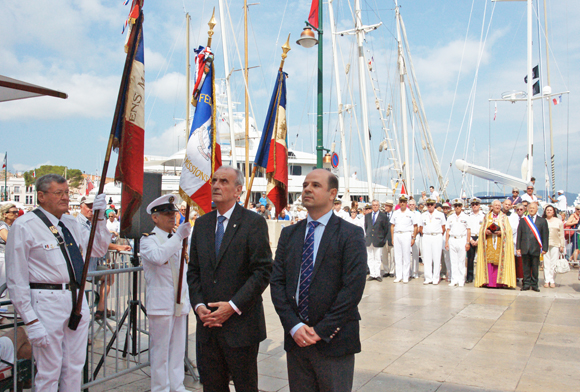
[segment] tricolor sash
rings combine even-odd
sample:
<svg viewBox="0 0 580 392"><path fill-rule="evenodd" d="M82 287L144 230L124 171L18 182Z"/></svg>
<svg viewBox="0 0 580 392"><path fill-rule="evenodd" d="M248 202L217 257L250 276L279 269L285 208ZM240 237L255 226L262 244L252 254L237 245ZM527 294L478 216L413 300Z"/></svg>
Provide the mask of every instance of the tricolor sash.
<svg viewBox="0 0 580 392"><path fill-rule="evenodd" d="M543 247L541 237L538 229L534 222L530 216L525 216L524 219L530 229L534 235L539 244L541 249L543 249Z"/></svg>

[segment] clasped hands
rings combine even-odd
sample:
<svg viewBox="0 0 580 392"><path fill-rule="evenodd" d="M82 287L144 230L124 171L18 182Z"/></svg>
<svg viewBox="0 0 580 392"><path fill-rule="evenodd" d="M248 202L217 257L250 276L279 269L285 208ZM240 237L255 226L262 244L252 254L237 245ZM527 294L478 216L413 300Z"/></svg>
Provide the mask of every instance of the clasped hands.
<svg viewBox="0 0 580 392"><path fill-rule="evenodd" d="M487 236L494 235L501 236L501 230L499 230L494 232L490 231L492 230L486 229L486 232L485 232Z"/></svg>
<svg viewBox="0 0 580 392"><path fill-rule="evenodd" d="M317 343L321 339L315 331L314 328L306 325L301 326L294 334L293 338L299 347L306 347Z"/></svg>
<svg viewBox="0 0 580 392"><path fill-rule="evenodd" d="M216 327L222 327L224 322L228 320L235 312L235 311L228 302L218 302L216 303L209 303L208 306L211 307L216 307L217 309L212 312L205 305L201 305L195 310L198 315L203 323L203 326L211 328Z"/></svg>

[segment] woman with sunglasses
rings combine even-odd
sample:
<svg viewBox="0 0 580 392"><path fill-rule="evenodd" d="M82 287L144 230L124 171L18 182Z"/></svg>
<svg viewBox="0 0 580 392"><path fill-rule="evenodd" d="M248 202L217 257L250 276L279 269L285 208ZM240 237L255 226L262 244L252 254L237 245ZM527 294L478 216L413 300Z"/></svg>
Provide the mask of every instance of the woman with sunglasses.
<svg viewBox="0 0 580 392"><path fill-rule="evenodd" d="M543 218L547 220L549 231L549 244L548 251L544 256L544 288L556 288L555 282L556 268L560 253L564 252L565 248L564 229L562 220L557 216L555 206L549 205L544 208Z"/></svg>
<svg viewBox="0 0 580 392"><path fill-rule="evenodd" d="M0 207L0 286L6 283L5 260L5 249L7 237L11 226L18 216L19 210L15 205L11 203L7 203Z"/></svg>

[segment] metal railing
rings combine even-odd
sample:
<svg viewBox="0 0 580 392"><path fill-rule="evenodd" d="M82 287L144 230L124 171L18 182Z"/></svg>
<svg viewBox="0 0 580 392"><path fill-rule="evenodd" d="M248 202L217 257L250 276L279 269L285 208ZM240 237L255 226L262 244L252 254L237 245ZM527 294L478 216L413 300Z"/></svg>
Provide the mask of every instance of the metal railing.
<svg viewBox="0 0 580 392"><path fill-rule="evenodd" d="M579 229L575 229L565 228L564 230L565 236L568 236L565 241L566 243L565 249L565 253L569 262L573 266L580 267L580 261L579 263L580 255L580 251L578 245L579 237L578 239L579 233Z"/></svg>

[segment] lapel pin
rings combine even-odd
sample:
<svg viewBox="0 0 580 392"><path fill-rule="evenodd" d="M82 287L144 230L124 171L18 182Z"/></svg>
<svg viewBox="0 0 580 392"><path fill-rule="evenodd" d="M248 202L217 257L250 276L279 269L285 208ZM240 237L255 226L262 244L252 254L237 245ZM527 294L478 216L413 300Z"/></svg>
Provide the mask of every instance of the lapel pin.
<svg viewBox="0 0 580 392"><path fill-rule="evenodd" d="M236 225L236 224L234 224L233 226L235 229Z"/></svg>

